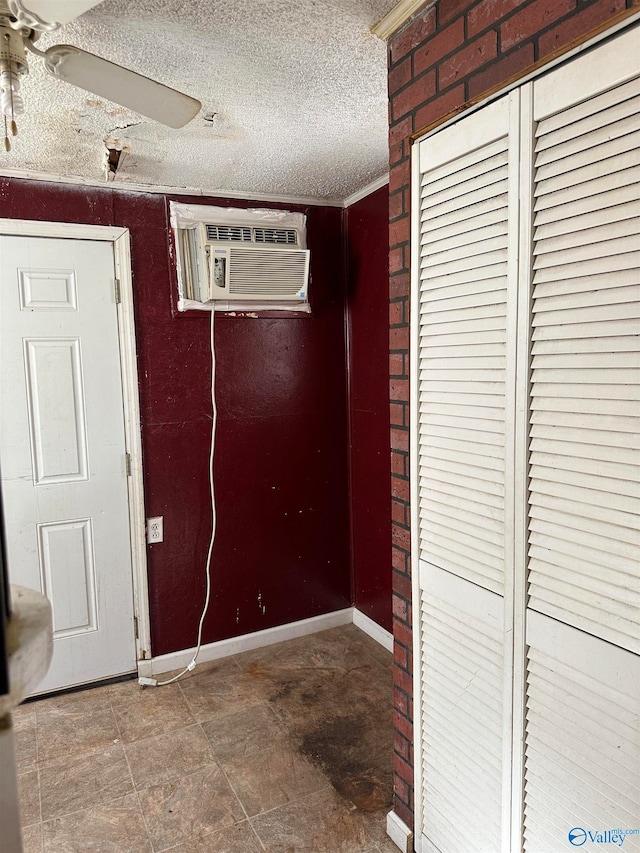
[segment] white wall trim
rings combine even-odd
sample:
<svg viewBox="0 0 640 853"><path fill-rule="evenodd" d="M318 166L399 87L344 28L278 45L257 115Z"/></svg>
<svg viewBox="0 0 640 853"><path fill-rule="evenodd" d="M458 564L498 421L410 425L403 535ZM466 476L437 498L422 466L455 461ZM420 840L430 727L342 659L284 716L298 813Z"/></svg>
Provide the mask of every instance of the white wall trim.
<svg viewBox="0 0 640 853"><path fill-rule="evenodd" d="M140 412L139 405L139 382L134 317L132 270L130 248L130 235L128 229L122 229L123 233L114 243L114 255L116 275L120 282L120 302L117 306L118 313L125 422L125 444L130 457L130 475L127 479L129 498L129 508L133 578L134 612L137 619L136 651L138 660L150 656L151 642L145 531L146 527L143 484L143 467Z"/></svg>
<svg viewBox="0 0 640 853"><path fill-rule="evenodd" d="M393 648L393 636L364 614L352 607L345 609L279 626L203 645L198 659L200 663L219 659L252 650L348 624L354 624L391 652ZM195 647L143 660L138 660L138 670L139 676L149 677L187 666L192 659L195 651Z"/></svg>
<svg viewBox="0 0 640 853"><path fill-rule="evenodd" d="M345 609L279 626L203 645L200 651L198 662L205 662L220 659L228 656L255 649L336 627L353 623L353 607ZM139 675L147 677L187 666L192 659L195 652L195 647L137 662Z"/></svg>
<svg viewBox="0 0 640 853"><path fill-rule="evenodd" d="M394 811L390 811L387 816L386 830L389 837L403 853L408 853L412 850L413 834L411 830L398 816Z"/></svg>
<svg viewBox="0 0 640 853"><path fill-rule="evenodd" d="M361 630L384 647L387 651L392 652L394 643L393 634L385 629L357 608L353 608L353 623Z"/></svg>
<svg viewBox="0 0 640 853"><path fill-rule="evenodd" d="M190 195L188 196L280 203L296 205L308 205L330 207L343 207L344 203L342 199L272 194L249 191L237 191L220 188L207 188L177 187L162 185L150 185L135 183L108 182L80 177L68 176L17 169L0 169L0 177L31 180L93 187L110 190L117 190L141 193L176 195Z"/></svg>
<svg viewBox="0 0 640 853"><path fill-rule="evenodd" d="M412 566L412 591L413 613L412 636L414 661L421 661L420 583L419 498L419 420L418 413L419 395L418 372L419 359L420 263L420 214L421 182L419 148L416 144L411 151L411 207L410 310L410 350L409 359L410 393L409 414L410 468L410 519ZM414 767L414 787L415 794L414 824L420 839L423 824L422 807L422 768L421 753L416 749ZM421 721L423 717L421 678L416 676L413 680L414 721ZM414 744L421 743L420 723L418 722L414 731Z"/></svg>
<svg viewBox="0 0 640 853"><path fill-rule="evenodd" d="M376 36L385 41L396 32L412 17L424 6L425 10L436 4L434 0L428 4L425 0L401 0L396 5L371 28L371 32Z"/></svg>
<svg viewBox="0 0 640 853"><path fill-rule="evenodd" d="M389 183L389 175L386 173L344 199L330 198L325 199L313 197L237 191L221 189L204 189L133 183L106 182L86 178L35 172L27 170L0 169L0 177L56 183L77 186L85 186L110 190L140 193L172 195L184 195L205 198L236 199L241 200L284 204L346 208L376 191Z"/></svg>
<svg viewBox="0 0 640 853"><path fill-rule="evenodd" d="M118 327L123 387L124 417L126 450L131 456L131 475L128 479L129 507L134 605L138 621L138 638L136 642L136 657L140 658L149 654L150 644L150 629L145 536L145 521L142 472L142 455L136 350L129 234L128 228L90 225L74 223L11 219L0 219L0 233L6 235L91 240L113 243L115 274L120 280L121 302L118 306Z"/></svg>
<svg viewBox="0 0 640 853"><path fill-rule="evenodd" d="M389 183L389 174L386 173L366 186L350 195L342 203L343 207L346 208L359 201L378 190Z"/></svg>

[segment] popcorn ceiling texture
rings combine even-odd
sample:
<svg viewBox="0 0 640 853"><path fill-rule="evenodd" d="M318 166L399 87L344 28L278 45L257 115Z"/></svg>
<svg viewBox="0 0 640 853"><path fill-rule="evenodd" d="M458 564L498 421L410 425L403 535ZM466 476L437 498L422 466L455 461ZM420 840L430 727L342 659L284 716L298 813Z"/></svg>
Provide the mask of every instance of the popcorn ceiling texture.
<svg viewBox="0 0 640 853"><path fill-rule="evenodd" d="M47 75L37 57L29 57L30 73L22 87L27 109L19 121L20 134L10 154L1 153L0 170L19 169L96 180L103 179L104 138L125 141L131 148L118 170L115 185L130 183L202 189L213 192L269 193L341 200L386 172L388 167L387 126L386 45L370 33L370 27L395 4L394 0L113 0L107 0L77 20L38 40L40 50L57 43L70 43L199 98L204 109L185 129L172 130Z"/></svg>

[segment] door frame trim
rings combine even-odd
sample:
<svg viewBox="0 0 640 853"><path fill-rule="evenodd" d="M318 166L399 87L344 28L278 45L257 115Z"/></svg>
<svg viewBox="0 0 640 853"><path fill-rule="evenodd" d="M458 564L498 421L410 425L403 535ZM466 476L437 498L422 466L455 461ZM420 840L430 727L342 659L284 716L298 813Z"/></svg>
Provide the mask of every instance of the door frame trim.
<svg viewBox="0 0 640 853"><path fill-rule="evenodd" d="M109 242L113 244L115 275L120 281L120 301L117 305L118 330L124 413L125 448L130 457L130 475L127 480L131 550L134 614L137 619L137 635L135 639L136 659L133 664L151 657L149 603L147 571L140 409L133 299L133 289L129 230L123 227L90 225L73 223L0 218L0 235L87 240Z"/></svg>

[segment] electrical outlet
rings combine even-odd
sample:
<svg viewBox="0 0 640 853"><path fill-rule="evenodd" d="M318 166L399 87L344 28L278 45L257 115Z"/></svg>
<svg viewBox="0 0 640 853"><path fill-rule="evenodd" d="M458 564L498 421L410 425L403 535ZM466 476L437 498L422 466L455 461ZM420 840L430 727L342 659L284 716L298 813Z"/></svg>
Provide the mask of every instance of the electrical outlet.
<svg viewBox="0 0 640 853"><path fill-rule="evenodd" d="M147 519L147 543L152 544L163 542L163 517L153 517Z"/></svg>

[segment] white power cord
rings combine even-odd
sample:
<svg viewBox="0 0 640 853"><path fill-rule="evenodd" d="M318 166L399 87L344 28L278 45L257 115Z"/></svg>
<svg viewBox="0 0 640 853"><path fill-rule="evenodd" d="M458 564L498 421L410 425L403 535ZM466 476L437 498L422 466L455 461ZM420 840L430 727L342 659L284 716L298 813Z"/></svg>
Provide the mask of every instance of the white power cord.
<svg viewBox="0 0 640 853"><path fill-rule="evenodd" d="M178 674L170 679L162 681L148 677L141 677L137 680L141 686L163 686L177 681L195 668L201 647L203 624L209 607L211 594L211 563L216 531L217 520L215 502L214 479L213 475L215 442L217 422L217 407L215 391L215 376L216 372L215 353L214 320L215 310L212 304L211 309L210 338L211 362L211 388L212 420L209 463L209 481L212 516L212 530L208 550L206 564L206 591L205 600L199 623L196 649L192 659L186 667Z"/></svg>

